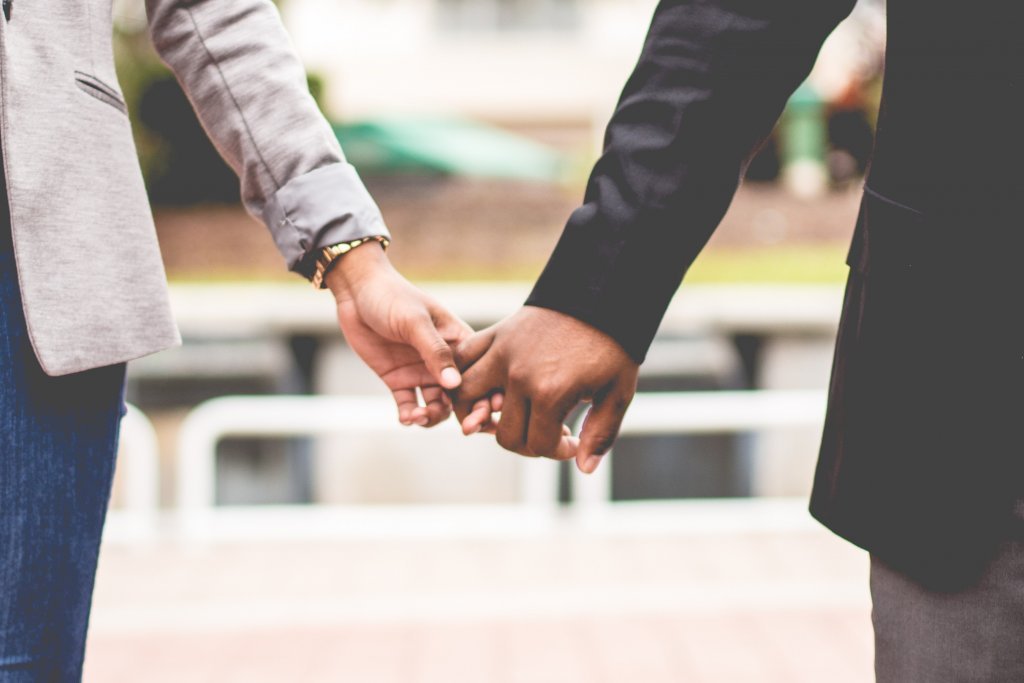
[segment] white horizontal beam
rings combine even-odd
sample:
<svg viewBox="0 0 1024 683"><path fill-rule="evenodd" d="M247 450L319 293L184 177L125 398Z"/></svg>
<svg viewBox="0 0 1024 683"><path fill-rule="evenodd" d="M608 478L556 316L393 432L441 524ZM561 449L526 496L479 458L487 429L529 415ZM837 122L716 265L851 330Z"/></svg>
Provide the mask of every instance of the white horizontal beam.
<svg viewBox="0 0 1024 683"><path fill-rule="evenodd" d="M364 397L275 396L271 397L231 397L216 399L196 407L182 425L179 442L178 499L180 528L186 537L199 537L209 530L215 516L215 455L218 442L228 436L310 436L398 432L402 430L390 400ZM822 392L751 391L747 392L693 392L637 395L623 425L621 434L682 434L736 432L821 424L826 399ZM552 463L523 459L522 507L547 515L554 513L557 502L558 470ZM604 510L610 501L611 463L605 463L595 476L576 479L573 495L582 514ZM455 432L457 426L452 422L439 428ZM365 509L366 518L372 517L372 510ZM239 510L227 512L237 519Z"/></svg>
<svg viewBox="0 0 1024 683"><path fill-rule="evenodd" d="M704 434L724 432L728 433L797 426L811 426L824 419L826 402L824 391L773 391L735 391L652 393L640 394L635 397L622 426L621 434Z"/></svg>
<svg viewBox="0 0 1024 683"><path fill-rule="evenodd" d="M181 426L178 457L178 503L180 526L186 536L201 535L214 510L216 473L215 458L217 444L227 436L281 437L322 436L337 434L400 433L406 430L399 422L393 402L389 399L369 397L274 396L270 397L228 397L211 400L197 407L189 414ZM558 471L554 463L521 462L521 481L520 486L522 506L540 510L553 510L557 505ZM460 434L454 420L435 428Z"/></svg>
<svg viewBox="0 0 1024 683"><path fill-rule="evenodd" d="M734 332L770 334L790 333L832 335L837 327L843 292L841 285L708 285L694 284L673 299L660 329L662 333L684 333L709 330L727 334ZM327 295L315 296L302 284L177 284L171 286L171 300L179 325L186 336L225 336L235 338L257 334L279 334L300 332L329 334L338 331L334 311ZM423 283L423 288L448 305L454 313L476 327L490 325L519 308L529 292L529 283L484 283Z"/></svg>
<svg viewBox="0 0 1024 683"><path fill-rule="evenodd" d="M664 435L738 433L797 427L816 427L823 422L826 405L826 394L820 391L774 391L738 391L643 393L636 396L623 422L620 435ZM572 482L573 497L577 512L584 517L605 514L611 502L613 452L609 452L594 474L587 476L577 473Z"/></svg>

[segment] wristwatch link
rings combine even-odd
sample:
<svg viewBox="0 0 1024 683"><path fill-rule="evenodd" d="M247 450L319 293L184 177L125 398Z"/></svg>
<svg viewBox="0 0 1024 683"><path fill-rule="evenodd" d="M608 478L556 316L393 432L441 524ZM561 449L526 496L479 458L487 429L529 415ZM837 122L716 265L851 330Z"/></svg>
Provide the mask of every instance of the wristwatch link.
<svg viewBox="0 0 1024 683"><path fill-rule="evenodd" d="M371 236L321 248L315 266L315 271L311 280L313 286L317 289L325 288L325 277L343 255L368 242L377 242L386 250L391 242L384 236Z"/></svg>

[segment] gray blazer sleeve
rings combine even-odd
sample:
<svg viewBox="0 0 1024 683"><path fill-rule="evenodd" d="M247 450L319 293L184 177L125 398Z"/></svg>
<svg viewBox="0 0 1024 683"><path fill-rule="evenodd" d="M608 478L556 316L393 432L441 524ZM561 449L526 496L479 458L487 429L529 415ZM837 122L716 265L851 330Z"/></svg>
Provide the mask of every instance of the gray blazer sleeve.
<svg viewBox="0 0 1024 683"><path fill-rule="evenodd" d="M243 201L248 211L266 224L290 268L310 278L319 247L376 235L388 236L381 214L353 167L347 163L336 139L308 91L304 70L283 27L276 7L268 0L146 0L150 31L157 52L178 78L211 140L240 177Z"/></svg>

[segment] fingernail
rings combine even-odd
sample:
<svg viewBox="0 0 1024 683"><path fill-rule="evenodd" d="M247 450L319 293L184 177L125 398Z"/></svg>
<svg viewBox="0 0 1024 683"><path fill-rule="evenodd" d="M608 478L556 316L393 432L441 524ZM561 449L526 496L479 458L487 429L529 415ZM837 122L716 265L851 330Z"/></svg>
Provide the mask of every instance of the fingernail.
<svg viewBox="0 0 1024 683"><path fill-rule="evenodd" d="M424 416L422 417L421 417L416 420L416 424L420 426L426 426L429 422L429 417L425 416Z"/></svg>
<svg viewBox="0 0 1024 683"><path fill-rule="evenodd" d="M441 377L442 385L448 388L453 388L458 386L461 382L461 375L454 367L449 367L442 370Z"/></svg>
<svg viewBox="0 0 1024 683"><path fill-rule="evenodd" d="M595 455L588 456L584 464L584 469L585 473L590 474L594 473L602 461L603 455L593 454Z"/></svg>

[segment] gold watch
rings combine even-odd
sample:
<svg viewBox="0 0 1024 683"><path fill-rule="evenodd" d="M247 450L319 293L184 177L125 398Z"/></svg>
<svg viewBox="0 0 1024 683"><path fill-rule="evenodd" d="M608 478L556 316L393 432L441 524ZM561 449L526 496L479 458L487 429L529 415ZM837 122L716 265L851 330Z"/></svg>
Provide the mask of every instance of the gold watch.
<svg viewBox="0 0 1024 683"><path fill-rule="evenodd" d="M311 280L313 286L317 289L325 288L325 277L334 265L336 265L340 257L361 245L370 242L377 242L386 250L391 242L384 236L371 236L322 248L318 256L315 266L315 271Z"/></svg>

